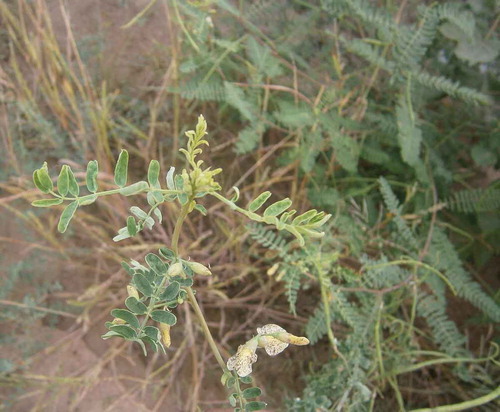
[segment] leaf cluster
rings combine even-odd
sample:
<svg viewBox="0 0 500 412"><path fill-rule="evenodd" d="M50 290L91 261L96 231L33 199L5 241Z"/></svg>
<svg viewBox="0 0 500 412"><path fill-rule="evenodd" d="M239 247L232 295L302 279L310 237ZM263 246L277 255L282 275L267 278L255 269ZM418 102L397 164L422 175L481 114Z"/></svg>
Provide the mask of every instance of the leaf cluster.
<svg viewBox="0 0 500 412"><path fill-rule="evenodd" d="M135 261L130 265L123 261L122 265L131 278L129 289L129 296L125 302L126 309L113 309L110 314L116 319L111 322L106 322L106 326L109 330L102 338L120 337L130 341L139 343L145 355L147 355L146 343L155 351L162 350L165 354L165 345L169 346L169 335L165 336L166 331L177 323L177 317L170 311L186 300L187 293L184 289L193 285L193 277L194 273L189 264L176 256L170 249L161 248L158 255L150 252L145 258L147 267ZM181 267L174 274L172 269L176 265ZM152 322L156 322L157 326L147 325Z"/></svg>

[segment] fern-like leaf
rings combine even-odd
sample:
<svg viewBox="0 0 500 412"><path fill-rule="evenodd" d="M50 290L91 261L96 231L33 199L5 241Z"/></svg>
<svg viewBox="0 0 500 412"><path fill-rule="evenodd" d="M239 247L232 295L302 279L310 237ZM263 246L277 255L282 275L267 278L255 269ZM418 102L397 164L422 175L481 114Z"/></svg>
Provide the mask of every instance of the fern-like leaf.
<svg viewBox="0 0 500 412"><path fill-rule="evenodd" d="M252 223L247 225L249 232L251 237L259 243L266 248L274 250L278 252L279 256L286 257L289 251L289 242L279 233L274 231L267 228L261 224Z"/></svg>
<svg viewBox="0 0 500 412"><path fill-rule="evenodd" d="M439 5L436 9L440 19L449 21L459 27L471 40L474 36L475 28L475 21L473 13L464 9L464 4L447 2Z"/></svg>
<svg viewBox="0 0 500 412"><path fill-rule="evenodd" d="M248 126L239 132L236 143L236 154L243 154L248 153L254 150L259 144L263 134L265 130L264 124L259 122L257 125L253 124Z"/></svg>
<svg viewBox="0 0 500 412"><path fill-rule="evenodd" d="M417 311L426 321L430 327L435 341L444 352L453 357L457 357L467 355L465 348L466 339L458 330L454 322L450 320L446 314L445 306L445 302L441 302L431 295L426 294L422 294L417 305Z"/></svg>
<svg viewBox="0 0 500 412"><path fill-rule="evenodd" d="M462 86L458 83L441 76L434 76L428 73L421 71L423 72L412 72L412 78L422 85L445 93L449 95L463 100L468 103L474 103L491 104L491 99L489 96L470 88Z"/></svg>
<svg viewBox="0 0 500 412"><path fill-rule="evenodd" d="M435 37L439 18L435 8L432 4L431 6L422 8L421 19L417 28L410 30L399 28L396 40L396 45L395 56L400 66L407 69L418 66L425 53Z"/></svg>
<svg viewBox="0 0 500 412"><path fill-rule="evenodd" d="M248 120L252 123L255 123L256 117L254 111L254 105L247 99L243 90L239 87L230 82L224 82L225 96L227 102L232 106L238 110L242 117Z"/></svg>
<svg viewBox="0 0 500 412"><path fill-rule="evenodd" d="M298 292L301 285L302 271L298 268L291 265L286 265L284 275L281 279L285 284L285 294L289 303L289 307L290 313L296 315L296 304L298 296Z"/></svg>
<svg viewBox="0 0 500 412"><path fill-rule="evenodd" d="M464 190L456 192L447 199L446 203L451 210L464 213L470 213L500 210L500 190L496 189L475 189L473 190Z"/></svg>
<svg viewBox="0 0 500 412"><path fill-rule="evenodd" d="M353 53L363 58L375 66L383 69L389 72L393 72L395 67L394 63L382 57L378 49L364 41L359 39L348 40L343 37L340 37L341 41L348 51Z"/></svg>
<svg viewBox="0 0 500 412"><path fill-rule="evenodd" d="M225 101L225 92L223 84L219 81L210 81L204 82L192 80L183 85L176 89L171 89L172 93L173 92L179 93L183 98L190 100L209 101Z"/></svg>
<svg viewBox="0 0 500 412"><path fill-rule="evenodd" d="M463 267L460 259L454 247L444 232L439 228L435 227L429 255L430 263L443 272L448 278L455 288L459 296L467 300L496 322L500 322L500 306L495 302L493 298L483 291L480 285L472 279L470 275Z"/></svg>
<svg viewBox="0 0 500 412"><path fill-rule="evenodd" d="M324 307L321 302L315 310L313 315L309 318L306 327L306 334L311 343L314 344L319 341L322 337L326 335L327 331Z"/></svg>
<svg viewBox="0 0 500 412"><path fill-rule="evenodd" d="M416 166L420 161L419 157L422 138L422 133L417 125L416 116L411 107L407 102L405 97L401 95L396 110L398 130L398 140L401 150L401 155L404 161L411 166Z"/></svg>
<svg viewBox="0 0 500 412"><path fill-rule="evenodd" d="M394 216L394 221L396 224L399 233L409 246L415 250L419 249L418 248L418 243L416 238L408 226L405 221L401 216L399 202L387 181L382 177L379 178L380 187L380 191L384 199L385 204L388 209Z"/></svg>

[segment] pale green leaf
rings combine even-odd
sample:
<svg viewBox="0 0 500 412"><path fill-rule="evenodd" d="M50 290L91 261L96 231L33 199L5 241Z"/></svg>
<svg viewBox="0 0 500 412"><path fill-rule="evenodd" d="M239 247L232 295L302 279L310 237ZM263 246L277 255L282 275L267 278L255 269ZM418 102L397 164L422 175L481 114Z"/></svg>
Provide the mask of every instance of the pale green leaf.
<svg viewBox="0 0 500 412"><path fill-rule="evenodd" d="M69 190L69 180L68 167L67 165L63 165L59 174L57 182L57 189L59 193L63 196L66 196Z"/></svg>
<svg viewBox="0 0 500 412"><path fill-rule="evenodd" d="M129 186L123 187L119 190L120 195L129 196L138 194L148 190L149 186L147 182L145 181L139 181Z"/></svg>
<svg viewBox="0 0 500 412"><path fill-rule="evenodd" d="M254 212L260 208L269 198L271 196L271 192L267 191L261 194L249 204L248 209L249 211Z"/></svg>
<svg viewBox="0 0 500 412"><path fill-rule="evenodd" d="M159 177L160 169L160 165L158 161L156 160L151 160L151 161L148 168L148 181L151 186L155 188L160 188Z"/></svg>
<svg viewBox="0 0 500 412"><path fill-rule="evenodd" d="M178 282L174 281L168 285L165 289L160 296L160 299L166 301L170 301L176 299L178 294L179 294L180 289L180 285Z"/></svg>
<svg viewBox="0 0 500 412"><path fill-rule="evenodd" d="M74 201L67 206L66 207L61 215L58 225L58 231L62 233L64 233L66 230L78 207L78 201Z"/></svg>
<svg viewBox="0 0 500 412"><path fill-rule="evenodd" d="M68 167L67 172L68 170L69 184L69 191L72 195L77 197L79 196L80 188L73 173L73 172L69 166Z"/></svg>
<svg viewBox="0 0 500 412"><path fill-rule="evenodd" d="M139 301L134 297L131 296L126 299L125 304L128 309L132 312L137 315L142 315L146 313L147 312L147 308L145 304Z"/></svg>
<svg viewBox="0 0 500 412"><path fill-rule="evenodd" d="M172 326L176 324L177 320L176 316L170 312L161 310L156 310L151 313L151 318L156 321L162 323Z"/></svg>
<svg viewBox="0 0 500 412"><path fill-rule="evenodd" d="M146 278L145 276L140 273L136 273L133 277L133 280L136 287L142 294L148 297L152 296L154 291L150 283Z"/></svg>
<svg viewBox="0 0 500 412"><path fill-rule="evenodd" d="M115 167L114 180L116 184L120 187L125 186L127 181L128 166L129 156L126 150L122 149Z"/></svg>
<svg viewBox="0 0 500 412"><path fill-rule="evenodd" d="M137 227L136 222L133 216L129 216L127 219L127 229L130 236L135 236L137 233Z"/></svg>
<svg viewBox="0 0 500 412"><path fill-rule="evenodd" d="M261 395L262 393L261 389L257 387L251 387L253 388L248 388L243 391L243 396L245 399L249 399L257 397Z"/></svg>
<svg viewBox="0 0 500 412"><path fill-rule="evenodd" d="M32 206L37 207L48 207L61 204L63 201L63 200L59 198L55 198L53 199L44 199L36 200L31 203Z"/></svg>
<svg viewBox="0 0 500 412"><path fill-rule="evenodd" d="M131 312L127 310L123 309L115 309L111 311L111 315L116 318L122 319L132 326L132 327L139 328L139 322L136 316Z"/></svg>
<svg viewBox="0 0 500 412"><path fill-rule="evenodd" d="M153 253L150 253L146 255L145 259L147 263L151 268L157 275L162 276L167 272L167 268L166 264L162 261L160 257L159 257Z"/></svg>
<svg viewBox="0 0 500 412"><path fill-rule="evenodd" d="M110 326L110 330L117 333L121 336L126 339L133 339L137 337L137 332L136 334L135 330L128 326L124 325L112 325L114 326Z"/></svg>
<svg viewBox="0 0 500 412"><path fill-rule="evenodd" d="M87 187L90 192L94 193L97 191L98 187L97 183L98 167L98 163L96 160L92 160L87 164L86 179L86 183Z"/></svg>
<svg viewBox="0 0 500 412"><path fill-rule="evenodd" d="M277 216L283 212L287 209L292 205L292 201L288 198L279 201L271 205L267 208L265 210L263 214L263 216L267 217L270 216Z"/></svg>

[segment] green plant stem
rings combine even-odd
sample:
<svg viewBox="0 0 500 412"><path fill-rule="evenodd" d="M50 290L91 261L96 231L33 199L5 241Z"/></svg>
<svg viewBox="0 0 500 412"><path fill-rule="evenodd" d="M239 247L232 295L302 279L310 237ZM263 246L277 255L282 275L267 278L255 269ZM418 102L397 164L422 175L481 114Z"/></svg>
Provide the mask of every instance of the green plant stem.
<svg viewBox="0 0 500 412"><path fill-rule="evenodd" d="M246 210L238 206L233 202L220 194L214 191L213 192L209 192L209 194L215 197L227 205L232 209L244 215L251 220L259 222L263 222L267 224L271 224L276 226L278 230L285 230L289 232L295 236L299 242L300 246L304 246L304 241L303 236L299 232L294 224L290 224L282 222L277 222L275 216L261 216L256 213ZM309 236L315 234L311 231L309 231ZM321 234L317 233L318 237L324 236Z"/></svg>
<svg viewBox="0 0 500 412"><path fill-rule="evenodd" d="M158 0L151 0L149 4L136 15L127 23L122 26L121 25L121 29L127 29L131 27L133 25L145 15L157 1Z"/></svg>
<svg viewBox="0 0 500 412"><path fill-rule="evenodd" d="M187 216L189 212L189 205L191 201L191 199L189 199L187 203L182 207L181 212L177 219L172 237L171 247L173 252L177 255L178 255L178 243L180 235L180 233L183 223Z"/></svg>
<svg viewBox="0 0 500 412"><path fill-rule="evenodd" d="M72 201L80 199L89 196L95 195L98 197L111 195L121 193L119 192L128 186L126 186L123 188L113 189L101 192L91 193L87 195L82 196L70 197L62 196L53 191L48 192L54 196L54 197L62 199L65 201L67 200ZM146 189L135 194L138 195L142 193L151 191L160 192L167 195L172 194L177 194L182 192L178 190L162 189L152 188L150 187Z"/></svg>
<svg viewBox="0 0 500 412"><path fill-rule="evenodd" d="M235 384L238 395L239 395L238 398L240 405L240 407L243 411L243 409L247 403L245 398L242 395L242 391L240 386L239 377L235 371L233 371L233 375L235 378Z"/></svg>
<svg viewBox="0 0 500 412"><path fill-rule="evenodd" d="M468 409L482 405L487 403L495 399L500 396L500 385L495 390L481 397L471 400L459 403L447 405L442 406L433 408L424 408L411 410L410 412L440 412L459 411Z"/></svg>
<svg viewBox="0 0 500 412"><path fill-rule="evenodd" d="M224 372L228 371L225 363L218 349L208 326L191 287L186 288L188 298L201 325L203 332L216 359ZM178 244L181 228L189 212L189 205L192 199L189 199L183 207L182 206L181 212L176 222L172 238L171 248L176 255L178 254Z"/></svg>
<svg viewBox="0 0 500 412"><path fill-rule="evenodd" d="M320 286L321 295L325 316L327 335L333 350L344 362L346 366L348 365L346 359L338 349L334 335L331 326L330 302L327 293L327 287L326 283L327 281L324 276L323 271L317 260L316 259L315 264L316 270L318 274L318 278Z"/></svg>
<svg viewBox="0 0 500 412"><path fill-rule="evenodd" d="M189 212L189 200L182 208L175 225L174 231L171 244L172 249L177 256L178 253L178 242L181 229L184 221ZM139 331L142 332L142 331L146 325L151 313L155 308L159 295L164 286L165 282L169 279L166 275L156 290L154 294L151 298L149 303L147 309L143 322L141 323Z"/></svg>
<svg viewBox="0 0 500 412"><path fill-rule="evenodd" d="M227 367L218 349L208 326L191 287L187 287L186 289L188 296L188 298L201 325L205 336L211 349L224 373L228 371Z"/></svg>
<svg viewBox="0 0 500 412"><path fill-rule="evenodd" d="M422 267L435 274L443 280L448 286L455 296L457 293L452 283L440 272L429 265L419 261L412 259L399 259L401 260L396 260L373 265L369 265L364 268L366 269L374 269L388 266L401 265L405 265L403 264L418 266Z"/></svg>
<svg viewBox="0 0 500 412"><path fill-rule="evenodd" d="M383 304L382 296L378 294L377 299L377 317L375 325L374 334L376 352L379 365L380 373L381 378L383 378L385 374L385 370L383 361L381 345L380 328L381 319Z"/></svg>
<svg viewBox="0 0 500 412"><path fill-rule="evenodd" d="M398 403L399 409L400 412L405 412L403 397L402 396L397 382L397 378L393 377L388 379L389 383L393 389L396 396L396 399Z"/></svg>
<svg viewBox="0 0 500 412"><path fill-rule="evenodd" d="M458 358L444 358L429 360L425 361L405 367L394 370L390 375L398 375L411 372L426 367L434 365L450 363L479 363L493 360L495 356L489 356L491 357L478 359L470 358L464 358L466 357Z"/></svg>
<svg viewBox="0 0 500 412"><path fill-rule="evenodd" d="M220 193L213 191L215 192L210 192L209 194L215 197L230 207L231 209L236 211L255 221L263 222L264 220L261 216L255 213L246 210L236 205L235 203L221 195Z"/></svg>
<svg viewBox="0 0 500 412"><path fill-rule="evenodd" d="M200 51L200 49L190 34L188 30L185 26L182 18L180 15L178 8L177 1L172 2L174 9L178 24L188 40L189 43L195 50L198 54Z"/></svg>

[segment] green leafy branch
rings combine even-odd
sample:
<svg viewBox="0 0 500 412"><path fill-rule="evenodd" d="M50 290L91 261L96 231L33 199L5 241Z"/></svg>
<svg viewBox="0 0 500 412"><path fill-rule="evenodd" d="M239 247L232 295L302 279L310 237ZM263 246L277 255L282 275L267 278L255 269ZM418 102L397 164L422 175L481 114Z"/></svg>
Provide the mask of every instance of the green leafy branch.
<svg viewBox="0 0 500 412"><path fill-rule="evenodd" d="M156 353L160 349L165 353L165 346L170 346L170 327L176 324L177 318L170 310L187 300L188 290L193 284L193 274L208 275L212 273L202 264L181 259L169 248L161 248L158 255L150 252L145 258L147 267L133 260L131 266L124 262L121 264L131 277L130 284L127 289L129 295L125 302L126 309L114 309L110 314L116 318L111 322L107 322L106 327L110 330L102 337L106 339L116 336L139 343L147 356L147 351L144 344L148 343ZM159 327L146 325L149 320L157 322ZM144 316L140 321L138 316Z"/></svg>
<svg viewBox="0 0 500 412"><path fill-rule="evenodd" d="M211 194L234 210L244 215L254 221L273 225L279 230L286 230L295 236L302 247L306 244L304 237L315 238L321 238L325 233L318 230L321 227L332 217L324 212L319 212L314 209L308 211L296 217L292 220L297 211L293 210L285 211L292 205L292 201L288 198L276 202L267 207L264 211L262 215L255 213L271 197L271 192L267 191L261 194L248 205L248 209L244 209L236 205L238 198L239 191L236 191L237 196L230 200L216 192Z"/></svg>
<svg viewBox="0 0 500 412"><path fill-rule="evenodd" d="M59 232L65 232L78 207L94 203L99 197L114 194L129 196L145 193L150 207L148 212L136 206L130 208L131 215L127 217L126 224L112 240L117 241L136 236L145 228L152 229L156 221L161 224L162 216L159 206L163 203L177 200L181 207L172 235L170 248L160 248L158 254L150 253L145 256L146 266L134 261L121 263L131 278L127 287L128 297L125 302L126 309L114 309L110 312L114 319L106 324L108 331L102 338L119 337L139 344L147 356L146 344L155 352L164 351L170 344L170 329L178 321L172 310L187 300L191 305L201 325L206 338L223 372L222 384L237 391L228 396L233 408L239 403L239 410L252 411L263 409L267 404L257 401L247 401L260 395L260 388L254 387L243 389L239 385L252 383L250 378L237 373L225 363L212 336L192 288L194 275L211 276L211 272L205 265L179 257L178 244L183 224L189 214L196 209L202 214L207 215L205 207L198 203L198 199L210 194L252 220L273 225L279 230L285 230L293 234L303 247L306 238L317 238L324 235L318 230L332 216L316 210L310 210L292 219L297 210L288 210L293 203L287 197L268 206L260 216L257 212L272 195L268 190L257 197L244 209L236 205L240 191L235 187L236 196L229 200L220 194L221 187L214 178L222 169L201 169L203 161L196 158L202 153L201 146L209 144L204 138L207 128L206 120L200 114L196 129L185 132L188 138L187 149L179 149L186 157L188 165L180 174L175 174L175 168L171 167L166 175L167 190L162 188L159 179L161 165L154 159L149 164L146 181L140 181L127 186L129 155L125 149L120 152L114 172L114 182L119 188L98 192L98 165L96 160L88 162L85 183L90 194L80 197L80 187L70 167L66 165L62 167L58 178L56 192L46 163L32 174L35 187L54 198L33 201L33 206L40 207L57 206L69 200L61 215L58 226ZM273 336L263 332L259 336L268 339L261 342L270 354ZM266 326L279 328L279 336L286 332L276 325ZM241 356L240 351L229 360ZM286 333L284 338L292 339L290 334ZM282 349L289 344L280 342Z"/></svg>
<svg viewBox="0 0 500 412"><path fill-rule="evenodd" d="M128 218L126 231L122 229L115 241L120 240L134 235L145 227L151 229L154 224L149 214L154 213L161 224L161 212L157 209L160 204L166 201L173 201L182 194L182 185L179 189L175 183L168 189L161 189L158 179L159 173L159 164L155 159L150 163L148 171L148 182L140 181L127 186L128 162L128 154L127 150L122 150L115 167L114 180L118 188L99 192L97 183L98 167L97 161L93 160L88 163L85 181L89 194L80 196L80 186L70 166L63 165L57 179L57 186L55 190L46 162L33 173L33 181L36 187L44 193L52 195L54 198L34 200L31 204L36 207L49 207L59 205L66 201L70 202L63 211L59 220L58 229L61 234L65 232L78 207L92 204L100 197L116 194L120 194L124 196L130 196L142 193L147 193L147 199L152 208L147 214L136 207L130 210L139 218L139 224L134 224Z"/></svg>

